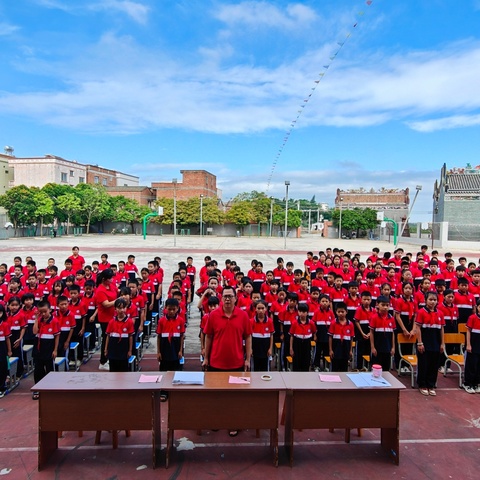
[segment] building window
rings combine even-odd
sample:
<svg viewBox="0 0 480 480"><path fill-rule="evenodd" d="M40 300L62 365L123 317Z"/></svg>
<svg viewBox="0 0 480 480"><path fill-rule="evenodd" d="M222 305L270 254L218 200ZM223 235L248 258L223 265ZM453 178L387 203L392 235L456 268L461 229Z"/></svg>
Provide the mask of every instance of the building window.
<svg viewBox="0 0 480 480"><path fill-rule="evenodd" d="M102 181L103 186L106 186L107 184L107 179L104 178Z"/></svg>
<svg viewBox="0 0 480 480"><path fill-rule="evenodd" d="M74 177L74 170L70 170L70 177Z"/></svg>
<svg viewBox="0 0 480 480"><path fill-rule="evenodd" d="M79 183L85 183L85 177L79 177Z"/></svg>
<svg viewBox="0 0 480 480"><path fill-rule="evenodd" d="M96 176L94 178L94 183L97 184L99 183L99 178L100 177Z"/></svg>
<svg viewBox="0 0 480 480"><path fill-rule="evenodd" d="M61 182L67 182L68 180L67 173L65 172L61 172Z"/></svg>

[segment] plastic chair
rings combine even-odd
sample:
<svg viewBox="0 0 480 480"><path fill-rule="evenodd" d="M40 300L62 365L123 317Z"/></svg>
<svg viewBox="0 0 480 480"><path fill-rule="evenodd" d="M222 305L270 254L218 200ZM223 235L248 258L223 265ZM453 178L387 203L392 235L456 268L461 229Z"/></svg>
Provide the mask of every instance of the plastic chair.
<svg viewBox="0 0 480 480"><path fill-rule="evenodd" d="M465 338L463 333L448 333L444 335L445 345L455 345L459 346L460 353L456 354L450 354L449 356L445 350L445 356L446 358L444 366L444 377L448 376L447 375L447 364L449 363L454 365L457 367L459 376L459 387L462 388L462 382L464 367L464 352Z"/></svg>
<svg viewBox="0 0 480 480"><path fill-rule="evenodd" d="M410 338L403 334L404 333L399 333L397 338L398 342L398 353L400 357L399 364L397 372L398 376L402 375L401 369L403 363L409 368L411 377L411 387L414 388L415 382L415 370L417 366L416 343L416 338L414 337ZM403 354L402 349L402 345L404 346L408 344L413 345L413 349L412 354Z"/></svg>

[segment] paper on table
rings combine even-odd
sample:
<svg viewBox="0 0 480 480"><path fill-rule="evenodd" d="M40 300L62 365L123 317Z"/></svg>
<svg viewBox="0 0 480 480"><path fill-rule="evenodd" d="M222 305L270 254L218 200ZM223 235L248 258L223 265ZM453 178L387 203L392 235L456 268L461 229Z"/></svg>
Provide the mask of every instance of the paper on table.
<svg viewBox="0 0 480 480"><path fill-rule="evenodd" d="M342 381L340 376L336 375L319 374L320 381L324 382L341 383Z"/></svg>
<svg viewBox="0 0 480 480"><path fill-rule="evenodd" d="M146 375L142 374L139 379L138 382L139 383L158 383L161 381L162 377L162 375L153 375L155 376L150 375Z"/></svg>
<svg viewBox="0 0 480 480"><path fill-rule="evenodd" d="M347 375L357 387L361 388L366 387L390 387L391 385L386 379L382 377L374 378L371 372L364 372L360 373L352 373L354 374L347 373Z"/></svg>
<svg viewBox="0 0 480 480"><path fill-rule="evenodd" d="M229 376L229 383L232 384L250 384L250 377L243 377Z"/></svg>
<svg viewBox="0 0 480 480"><path fill-rule="evenodd" d="M175 372L172 384L195 385L204 385L204 372L196 372L180 371Z"/></svg>

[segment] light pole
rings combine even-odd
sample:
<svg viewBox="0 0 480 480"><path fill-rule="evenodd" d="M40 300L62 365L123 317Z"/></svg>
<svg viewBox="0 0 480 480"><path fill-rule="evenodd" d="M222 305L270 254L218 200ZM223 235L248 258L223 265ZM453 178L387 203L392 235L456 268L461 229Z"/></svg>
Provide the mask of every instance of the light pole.
<svg viewBox="0 0 480 480"><path fill-rule="evenodd" d="M174 202L173 207L173 211L174 219L173 217L174 227L174 246L176 246L177 226L177 221L176 202L176 192L177 178L173 178L172 180L173 188L173 198Z"/></svg>
<svg viewBox="0 0 480 480"><path fill-rule="evenodd" d="M272 196L271 198L270 219L270 235L268 236L272 237L273 219L273 204L274 200Z"/></svg>
<svg viewBox="0 0 480 480"><path fill-rule="evenodd" d="M285 221L284 240L284 249L286 250L287 237L288 219L288 188L290 184L290 181L285 181L286 192L285 199L286 200L285 207Z"/></svg>
<svg viewBox="0 0 480 480"><path fill-rule="evenodd" d="M204 197L202 193L200 196L200 236L203 237L203 197Z"/></svg>
<svg viewBox="0 0 480 480"><path fill-rule="evenodd" d="M397 247L399 243L410 218L412 211L419 193L422 189L422 185L416 185L416 193L413 201L408 213L407 217L399 235L397 243L394 247Z"/></svg>
<svg viewBox="0 0 480 480"><path fill-rule="evenodd" d="M339 222L339 231L338 238L341 239L342 221L342 207L343 197L340 197L339 200L340 207Z"/></svg>

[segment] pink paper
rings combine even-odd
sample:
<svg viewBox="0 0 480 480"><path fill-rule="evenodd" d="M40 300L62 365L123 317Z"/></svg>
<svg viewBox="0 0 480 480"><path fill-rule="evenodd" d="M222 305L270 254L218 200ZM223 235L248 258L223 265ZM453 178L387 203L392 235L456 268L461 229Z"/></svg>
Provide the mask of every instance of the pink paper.
<svg viewBox="0 0 480 480"><path fill-rule="evenodd" d="M243 384L245 385L250 384L250 377L243 377L229 376L229 384Z"/></svg>
<svg viewBox="0 0 480 480"><path fill-rule="evenodd" d="M159 383L162 379L162 375L153 375L155 376L150 375L146 375L142 374L139 379L138 383Z"/></svg>
<svg viewBox="0 0 480 480"><path fill-rule="evenodd" d="M341 376L335 375L319 374L319 377L322 382L341 383L342 381L340 377Z"/></svg>

